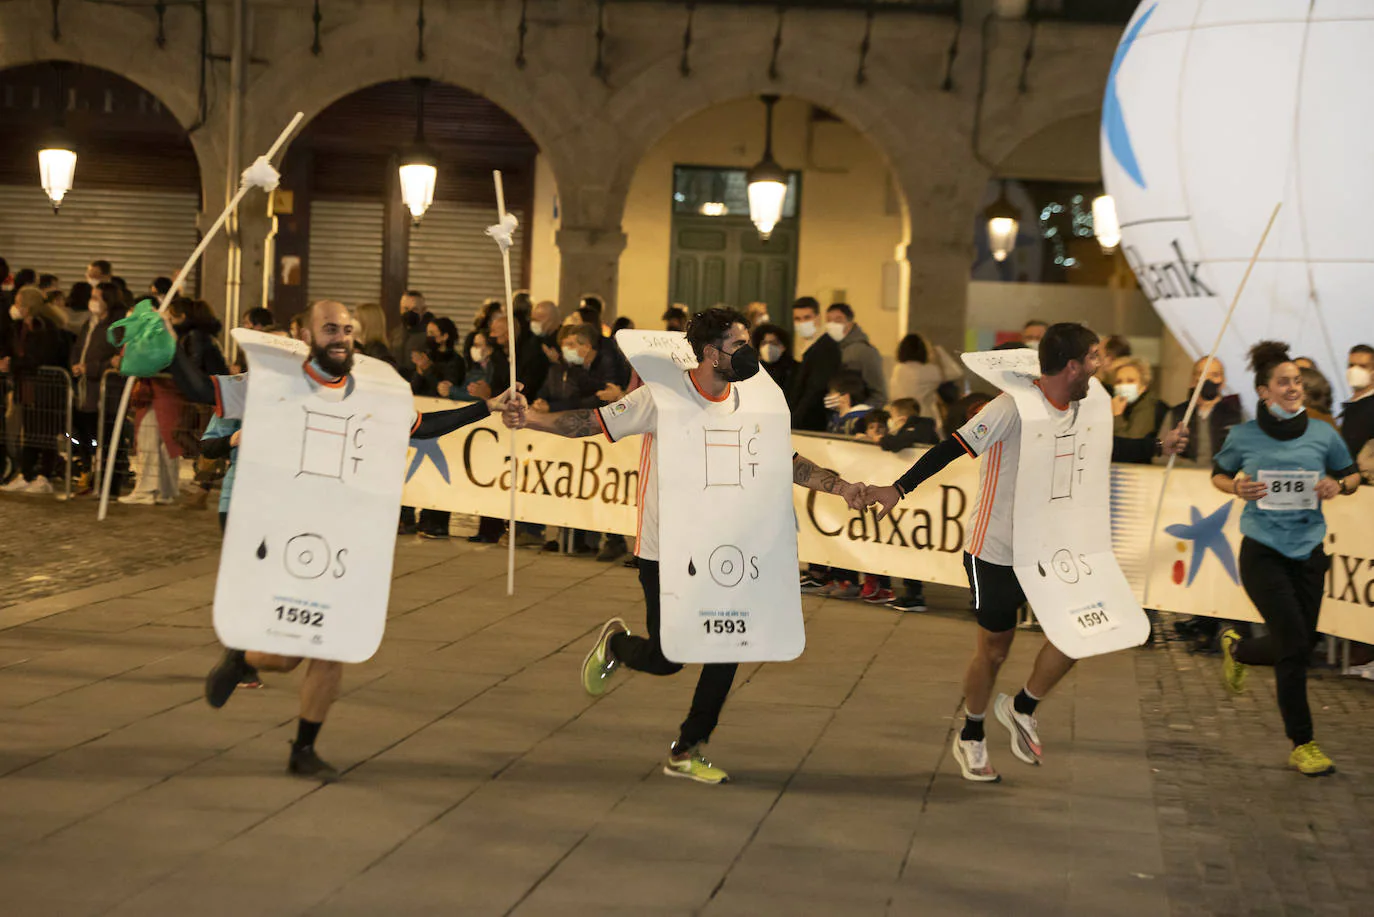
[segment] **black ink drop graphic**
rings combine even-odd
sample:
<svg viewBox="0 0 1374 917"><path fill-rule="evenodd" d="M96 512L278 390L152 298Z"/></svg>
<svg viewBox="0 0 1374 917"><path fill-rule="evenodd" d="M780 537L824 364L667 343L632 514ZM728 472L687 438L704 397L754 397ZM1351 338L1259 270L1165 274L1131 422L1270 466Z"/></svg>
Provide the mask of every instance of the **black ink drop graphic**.
<svg viewBox="0 0 1374 917"><path fill-rule="evenodd" d="M1047 573L1043 563L1037 562L1037 567L1039 574L1043 577L1047 577Z"/></svg>
<svg viewBox="0 0 1374 917"><path fill-rule="evenodd" d="M693 560L689 557L689 563L688 570L689 576L695 576L697 572Z"/></svg>
<svg viewBox="0 0 1374 917"><path fill-rule="evenodd" d="M268 552L264 538L256 552L256 556L261 560L266 558Z"/></svg>

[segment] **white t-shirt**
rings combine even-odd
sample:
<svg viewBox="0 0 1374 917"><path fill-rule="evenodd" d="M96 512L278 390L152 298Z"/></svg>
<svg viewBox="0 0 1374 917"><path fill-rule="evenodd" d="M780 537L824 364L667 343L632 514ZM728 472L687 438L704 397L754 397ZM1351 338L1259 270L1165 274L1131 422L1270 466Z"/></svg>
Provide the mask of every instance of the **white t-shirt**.
<svg viewBox="0 0 1374 917"><path fill-rule="evenodd" d="M649 388L644 386L630 393L620 400L599 408L597 414L607 438L614 442L632 435L644 434L639 468L637 535L636 555L644 560L657 561L659 557L659 524L657 463L657 409ZM719 400L712 400L701 392L688 372L683 372L681 378L682 390L695 404L708 413L727 415L738 409L739 398L732 385L728 386Z"/></svg>
<svg viewBox="0 0 1374 917"><path fill-rule="evenodd" d="M955 437L970 455L982 458L979 474L979 491L973 507L964 548L970 554L990 563L1008 566L1013 564L1012 538L1016 480L1020 458L1021 422L1014 398L1003 392L957 431ZM1051 403L1037 388L1058 433L1071 431L1078 417L1079 403L1074 401L1064 410Z"/></svg>

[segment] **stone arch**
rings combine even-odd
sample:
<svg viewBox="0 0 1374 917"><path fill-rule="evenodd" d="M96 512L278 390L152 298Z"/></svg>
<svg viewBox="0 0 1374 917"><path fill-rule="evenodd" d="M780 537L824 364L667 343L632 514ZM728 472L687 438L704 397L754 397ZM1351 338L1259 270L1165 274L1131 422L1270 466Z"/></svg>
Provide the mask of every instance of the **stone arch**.
<svg viewBox="0 0 1374 917"><path fill-rule="evenodd" d="M61 8L62 29L70 34L99 34L101 42L53 41L48 8L34 4L14 5L20 9L6 10L6 38L0 42L0 69L60 60L107 71L132 82L156 98L187 132L200 172L202 207L216 199L211 194L224 185L216 163L222 162L221 143L211 124L196 125L199 115L199 55L192 42L169 42L165 51L158 51L154 41L155 29L150 18L128 7L82 4Z"/></svg>
<svg viewBox="0 0 1374 917"><path fill-rule="evenodd" d="M324 37L325 49L320 58L306 54L284 57L248 86L247 109L253 113L253 123L246 126L247 150L265 148L298 110L304 112L304 125L343 97L377 84L422 76L480 94L502 108L523 126L547 158L558 188L567 187L574 173L571 152L562 141L578 123L592 116L584 93L562 73L544 72L536 76L514 68L499 36L485 24L464 20L463 28L444 30L444 52L430 54L424 62L415 60L413 33L403 30L378 36L367 20L347 22ZM368 50L351 57L330 57L331 46ZM432 17L435 29L441 29L454 14L441 8Z"/></svg>

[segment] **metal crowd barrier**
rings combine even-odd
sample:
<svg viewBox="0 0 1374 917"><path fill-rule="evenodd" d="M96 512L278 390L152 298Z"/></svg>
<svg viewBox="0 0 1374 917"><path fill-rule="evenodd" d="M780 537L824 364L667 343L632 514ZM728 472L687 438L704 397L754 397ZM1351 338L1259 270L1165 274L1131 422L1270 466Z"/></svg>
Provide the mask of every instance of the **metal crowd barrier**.
<svg viewBox="0 0 1374 917"><path fill-rule="evenodd" d="M209 407L188 403L180 398L170 375L163 374L135 381L140 387L131 401L119 444L109 443L125 380L116 370L107 370L101 377L96 428L100 431L95 448L93 480L98 493L106 462L115 460L115 484L112 488L111 499L135 491L151 493L158 502L167 503L182 497L183 470L189 470L181 458L199 460L199 443L210 415ZM209 486L224 473L202 459L196 475L196 483L188 485L192 494L202 490L201 505L208 504ZM165 430L166 411L159 412L153 403L160 398L174 399L177 403L174 422Z"/></svg>
<svg viewBox="0 0 1374 917"><path fill-rule="evenodd" d="M40 367L33 372L0 374L0 399L3 409L0 419L5 453L15 474L21 474L26 464L55 483L61 473L63 491L68 499L71 495L73 463L73 388L71 375L61 367Z"/></svg>

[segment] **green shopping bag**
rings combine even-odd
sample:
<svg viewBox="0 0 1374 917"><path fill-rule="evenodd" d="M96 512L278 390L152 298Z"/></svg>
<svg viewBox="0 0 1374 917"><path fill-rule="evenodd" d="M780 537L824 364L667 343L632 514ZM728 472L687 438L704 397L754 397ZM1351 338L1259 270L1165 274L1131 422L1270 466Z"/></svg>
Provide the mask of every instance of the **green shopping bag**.
<svg viewBox="0 0 1374 917"><path fill-rule="evenodd" d="M107 333L107 340L112 345L123 348L119 370L122 375L147 378L163 372L173 360L176 349L176 338L168 330L152 298L140 300L129 315L111 325Z"/></svg>

